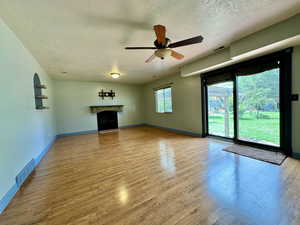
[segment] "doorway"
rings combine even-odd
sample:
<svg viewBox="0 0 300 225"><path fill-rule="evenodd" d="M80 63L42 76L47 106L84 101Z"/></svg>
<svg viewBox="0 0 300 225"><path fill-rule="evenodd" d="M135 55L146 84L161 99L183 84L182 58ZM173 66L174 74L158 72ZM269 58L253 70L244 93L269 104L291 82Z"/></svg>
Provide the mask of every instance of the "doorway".
<svg viewBox="0 0 300 225"><path fill-rule="evenodd" d="M261 57L208 73L202 75L202 105L203 137L208 136L231 140L235 143L242 144L274 151L279 151L284 153L289 156L292 152L291 145L291 59L292 49L287 49L282 51Z"/></svg>

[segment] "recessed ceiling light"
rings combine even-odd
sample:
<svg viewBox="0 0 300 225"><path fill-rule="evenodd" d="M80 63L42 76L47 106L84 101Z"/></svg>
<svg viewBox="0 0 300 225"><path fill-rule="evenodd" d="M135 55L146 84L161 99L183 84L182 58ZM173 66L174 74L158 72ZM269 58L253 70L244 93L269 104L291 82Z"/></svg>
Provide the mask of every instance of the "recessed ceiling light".
<svg viewBox="0 0 300 225"><path fill-rule="evenodd" d="M120 74L118 73L110 73L111 77L115 79L119 78L120 76Z"/></svg>

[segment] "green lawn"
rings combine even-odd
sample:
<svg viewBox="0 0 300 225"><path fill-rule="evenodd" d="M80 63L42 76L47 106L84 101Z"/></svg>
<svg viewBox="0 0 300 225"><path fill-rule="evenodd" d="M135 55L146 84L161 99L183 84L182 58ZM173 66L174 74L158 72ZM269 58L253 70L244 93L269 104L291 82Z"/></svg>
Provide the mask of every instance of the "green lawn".
<svg viewBox="0 0 300 225"><path fill-rule="evenodd" d="M262 112L263 119L256 119L254 113L245 113L242 118L239 119L239 138L242 139L252 140L257 142L268 143L272 143L279 146L280 136L280 131L279 112ZM220 114L209 115L209 133L217 135L224 136L224 115ZM229 124L230 124L229 129L229 133L232 138L233 136L233 117L231 114Z"/></svg>

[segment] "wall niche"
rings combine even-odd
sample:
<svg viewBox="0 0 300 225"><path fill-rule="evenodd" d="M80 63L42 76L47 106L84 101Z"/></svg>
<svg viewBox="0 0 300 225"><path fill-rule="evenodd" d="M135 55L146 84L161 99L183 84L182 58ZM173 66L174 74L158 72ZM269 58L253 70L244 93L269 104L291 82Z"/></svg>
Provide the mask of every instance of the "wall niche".
<svg viewBox="0 0 300 225"><path fill-rule="evenodd" d="M49 109L49 107L44 106L43 101L44 99L48 99L48 97L42 94L42 89L47 89L46 85L41 84L40 79L37 73L35 73L33 79L34 90L35 100L35 106L37 110L42 110Z"/></svg>

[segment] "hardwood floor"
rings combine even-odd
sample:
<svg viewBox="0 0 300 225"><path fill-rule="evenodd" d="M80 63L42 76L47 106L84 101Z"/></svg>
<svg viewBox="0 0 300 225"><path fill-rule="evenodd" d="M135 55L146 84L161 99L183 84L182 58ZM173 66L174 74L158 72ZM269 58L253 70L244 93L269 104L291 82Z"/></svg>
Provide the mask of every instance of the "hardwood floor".
<svg viewBox="0 0 300 225"><path fill-rule="evenodd" d="M289 158L280 166L273 165L222 151L223 147L228 144L210 139L205 139L186 136L148 127L136 127L99 135L95 134L79 135L59 138L52 149L46 156L0 218L0 225L30 225L34 224L47 225L69 225L73 224L86 225L157 225L161 224L176 225L291 225L300 224L300 162Z"/></svg>

